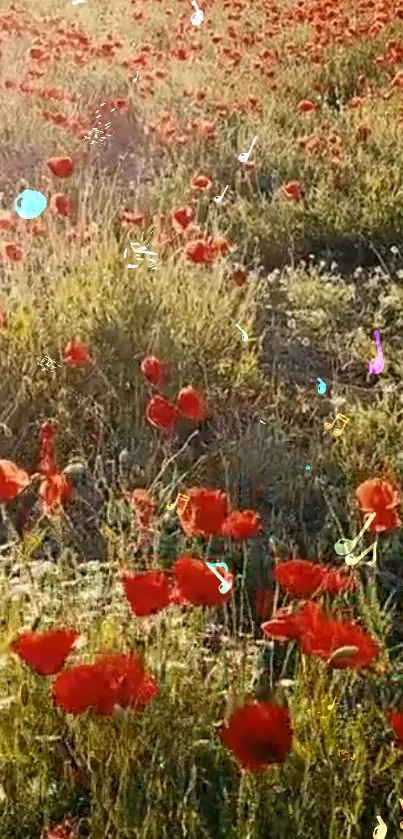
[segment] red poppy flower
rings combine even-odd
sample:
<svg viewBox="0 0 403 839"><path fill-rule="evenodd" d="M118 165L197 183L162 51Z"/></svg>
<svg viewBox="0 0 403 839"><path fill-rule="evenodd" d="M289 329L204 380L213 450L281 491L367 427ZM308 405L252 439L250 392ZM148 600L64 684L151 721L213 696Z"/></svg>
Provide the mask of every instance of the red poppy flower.
<svg viewBox="0 0 403 839"><path fill-rule="evenodd" d="M130 501L136 508L139 523L141 527L146 527L149 525L152 518L155 507L155 502L150 493L145 489L137 488L130 494Z"/></svg>
<svg viewBox="0 0 403 839"><path fill-rule="evenodd" d="M158 693L158 688L152 676L147 673L143 663L137 654L103 654L93 663L69 668L58 674L53 685L53 701L67 713L80 714L91 708L99 715L109 716L113 713L115 706L137 708L143 706Z"/></svg>
<svg viewBox="0 0 403 839"><path fill-rule="evenodd" d="M0 460L0 503L5 503L15 498L29 484L30 480L28 473L21 469L14 463L8 460Z"/></svg>
<svg viewBox="0 0 403 839"><path fill-rule="evenodd" d="M188 601L197 606L222 606L231 596L232 589L223 595L219 590L220 581L212 572L205 563L188 555L181 555L174 565L173 569L177 587L181 595ZM222 577L229 582L233 581L232 574L221 568L219 572Z"/></svg>
<svg viewBox="0 0 403 839"><path fill-rule="evenodd" d="M355 495L362 512L367 513L375 512L376 516L368 527L369 532L381 532L385 530L399 527L402 524L398 514L397 508L400 504L400 496L398 491L387 480L377 479L370 479L362 483L357 489Z"/></svg>
<svg viewBox="0 0 403 839"><path fill-rule="evenodd" d="M334 659L330 662L330 666L336 669L343 669L347 667L358 670L369 666L378 655L378 647L373 638L360 627L354 623L334 620L323 613L317 612L313 621L308 622L304 619L300 626L301 630L300 643L302 651L307 654L316 655L328 662L336 650L345 647L356 648L356 649Z"/></svg>
<svg viewBox="0 0 403 839"><path fill-rule="evenodd" d="M203 239L196 239L187 243L185 247L185 252L187 259L197 264L208 264L213 262L216 256L216 252L210 243Z"/></svg>
<svg viewBox="0 0 403 839"><path fill-rule="evenodd" d="M303 192L302 187L299 181L293 180L295 181L290 181L286 184L282 186L281 190L283 195L289 200L300 201L303 197Z"/></svg>
<svg viewBox="0 0 403 839"><path fill-rule="evenodd" d="M297 107L299 112L302 113L306 114L310 113L315 110L316 110L316 105L313 101L308 99L304 99L299 102Z"/></svg>
<svg viewBox="0 0 403 839"><path fill-rule="evenodd" d="M222 525L229 512L229 506L226 493L219 490L212 490L201 488L191 488L186 493L189 499L180 518L180 522L183 529L188 536L202 536L219 535L221 532Z"/></svg>
<svg viewBox="0 0 403 839"><path fill-rule="evenodd" d="M255 535L261 528L261 522L260 515L255 513L251 510L236 510L231 512L223 523L221 531L222 534L238 540L242 540L250 538Z"/></svg>
<svg viewBox="0 0 403 839"><path fill-rule="evenodd" d="M166 431L172 429L175 424L177 416L176 408L164 397L155 394L149 401L146 408L146 418L155 428L162 429Z"/></svg>
<svg viewBox="0 0 403 839"><path fill-rule="evenodd" d="M180 414L188 420L197 421L195 422L204 420L207 415L207 408L204 396L201 392L192 386L188 386L181 389L176 400L176 406Z"/></svg>
<svg viewBox="0 0 403 839"><path fill-rule="evenodd" d="M57 471L48 475L41 484L39 490L39 494L43 511L49 515L60 505L63 507L71 498L73 494L73 489L66 476L61 472Z"/></svg>
<svg viewBox="0 0 403 839"><path fill-rule="evenodd" d="M212 185L212 181L206 176L200 174L192 177L190 184L192 189L203 192L209 189Z"/></svg>
<svg viewBox="0 0 403 839"><path fill-rule="evenodd" d="M78 835L75 828L73 827L68 819L64 819L60 824L52 826L47 827L42 834L41 839L78 839Z"/></svg>
<svg viewBox="0 0 403 839"><path fill-rule="evenodd" d="M281 588L293 597L301 597L305 598L310 597L320 588L326 576L326 569L319 565L304 559L292 559L287 562L283 562L274 570L274 577Z"/></svg>
<svg viewBox="0 0 403 839"><path fill-rule="evenodd" d="M8 262L14 262L19 261L24 257L24 252L22 248L18 243L12 242L2 242L1 245L1 252L3 261Z"/></svg>
<svg viewBox="0 0 403 839"><path fill-rule="evenodd" d="M177 232L181 232L187 229L191 223L193 219L194 215L193 208L189 206L185 206L172 211L172 220L173 226Z"/></svg>
<svg viewBox="0 0 403 839"><path fill-rule="evenodd" d="M397 711L389 714L389 721L400 748L403 748L403 711Z"/></svg>
<svg viewBox="0 0 403 839"><path fill-rule="evenodd" d="M68 178L72 175L74 167L72 159L69 157L52 157L47 160L47 165L53 174L58 177L63 178Z"/></svg>
<svg viewBox="0 0 403 839"><path fill-rule="evenodd" d="M80 367L95 364L90 354L89 347L79 339L73 339L68 341L64 349L64 355L63 359L65 364L71 367Z"/></svg>
<svg viewBox="0 0 403 839"><path fill-rule="evenodd" d="M15 653L36 672L44 676L54 675L60 671L73 646L79 635L74 629L61 628L46 631L41 633L29 631L22 633L10 646L11 651Z"/></svg>
<svg viewBox="0 0 403 839"><path fill-rule="evenodd" d="M214 253L218 255L223 255L228 254L231 248L230 242L226 238L222 237L217 237L211 241L211 247Z"/></svg>
<svg viewBox="0 0 403 839"><path fill-rule="evenodd" d="M291 613L285 609L278 609L275 615L272 619L261 624L261 628L264 634L281 642L292 640L297 641L300 636L300 625L298 619L298 615Z"/></svg>
<svg viewBox="0 0 403 839"><path fill-rule="evenodd" d="M70 197L68 195L61 193L57 193L52 196L50 200L50 208L55 215L62 217L69 217L72 215L74 207Z"/></svg>
<svg viewBox="0 0 403 839"><path fill-rule="evenodd" d="M368 140L372 133L372 132L368 125L362 124L357 127L356 133L356 137L357 141L365 142Z"/></svg>
<svg viewBox="0 0 403 839"><path fill-rule="evenodd" d="M345 591L350 591L356 587L356 582L354 578L355 577L347 576L347 569L341 569L340 571L333 569L327 569L325 577L322 584L322 591L332 595L336 595Z"/></svg>
<svg viewBox="0 0 403 839"><path fill-rule="evenodd" d="M255 772L263 771L267 766L274 763L279 764L284 763L292 746L293 733L289 713L287 708L261 702L250 702L235 711L231 716L227 725L220 728L220 737L232 752L242 768Z"/></svg>
<svg viewBox="0 0 403 839"><path fill-rule="evenodd" d="M297 559L288 561L282 563L276 567L274 574L275 579L284 590L293 597L308 598L312 596L321 586L326 576L326 569L319 565L306 560Z"/></svg>
<svg viewBox="0 0 403 839"><path fill-rule="evenodd" d="M141 366L141 370L146 379L154 385L157 386L161 385L164 379L164 374L165 372L164 365L156 356L150 356L143 359Z"/></svg>
<svg viewBox="0 0 403 839"><path fill-rule="evenodd" d="M150 571L143 574L126 575L123 579L123 584L126 596L134 613L139 616L149 615L154 613L160 611L168 605L169 601L169 584L168 579L163 571Z"/></svg>
<svg viewBox="0 0 403 839"><path fill-rule="evenodd" d="M13 231L17 228L17 222L15 218L10 213L6 212L0 212L0 230Z"/></svg>

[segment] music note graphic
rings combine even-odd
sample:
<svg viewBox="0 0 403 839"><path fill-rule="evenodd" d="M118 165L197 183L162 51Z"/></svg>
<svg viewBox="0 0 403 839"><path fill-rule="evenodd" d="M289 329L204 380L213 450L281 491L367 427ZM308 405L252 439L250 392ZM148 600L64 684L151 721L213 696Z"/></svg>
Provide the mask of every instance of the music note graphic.
<svg viewBox="0 0 403 839"><path fill-rule="evenodd" d="M385 839L387 832L387 826L380 815L377 815L376 817L379 823L377 827L375 829L373 833L373 839Z"/></svg>
<svg viewBox="0 0 403 839"><path fill-rule="evenodd" d="M375 566L377 558L377 543L376 541L361 554L357 557L349 555L346 556L345 559L346 564L350 566L356 565L362 558L372 550L373 550L373 558L371 561L364 563L371 567Z"/></svg>
<svg viewBox="0 0 403 839"><path fill-rule="evenodd" d="M327 708L329 711L334 709L335 704L339 704L337 700L335 699L332 704L328 705ZM327 715L321 715L321 717L322 719L327 718Z"/></svg>
<svg viewBox="0 0 403 839"><path fill-rule="evenodd" d="M217 196L213 199L217 204L222 202L224 195L228 188L228 185L227 185L224 190L221 196Z"/></svg>
<svg viewBox="0 0 403 839"><path fill-rule="evenodd" d="M174 503L170 505L167 505L167 509L170 510L174 509L177 504L179 503L181 505L184 501L184 507L180 506L179 505L177 509L178 515L182 515L186 507L189 500L189 497L183 494L179 493Z"/></svg>
<svg viewBox="0 0 403 839"><path fill-rule="evenodd" d="M191 0L191 5L195 8L195 12L191 17L191 21L192 25L197 26L201 25L203 21L204 17L204 13L202 11L198 6L196 1L195 0Z"/></svg>
<svg viewBox="0 0 403 839"><path fill-rule="evenodd" d="M217 578L221 580L221 583L219 587L219 592L223 594L227 594L231 590L232 586L232 582L226 580L214 569L218 567L224 568L223 569L228 572L229 570L227 564L224 562L212 563L206 562L206 564L212 572Z"/></svg>
<svg viewBox="0 0 403 839"><path fill-rule="evenodd" d="M400 806L402 807L403 810L403 799L399 799ZM399 826L403 831L403 822L402 820L399 824Z"/></svg>
<svg viewBox="0 0 403 839"><path fill-rule="evenodd" d="M248 152L246 153L241 153L238 157L238 161L242 163L246 163L248 161L253 148L257 140L257 136L256 135L253 139L251 146Z"/></svg>
<svg viewBox="0 0 403 839"><path fill-rule="evenodd" d="M346 425L350 420L342 414L338 413L332 423L324 423L324 430L330 430L339 419L343 422L343 426L341 429L337 429L333 431L333 437L339 437L342 433Z"/></svg>
<svg viewBox="0 0 403 839"><path fill-rule="evenodd" d="M368 365L369 372L373 374L378 374L382 372L384 368L384 361L382 348L380 339L380 335L378 330L374 330L374 335L378 353L376 357L371 360Z"/></svg>
<svg viewBox="0 0 403 839"><path fill-rule="evenodd" d="M242 341L244 342L248 341L248 333L241 328L237 323L236 325L240 330L242 333Z"/></svg>
<svg viewBox="0 0 403 839"><path fill-rule="evenodd" d="M358 535L354 540L345 539L343 538L334 543L334 549L336 553L340 556L346 556L350 554L354 549L360 540L363 533L367 530L369 526L376 516L376 513L370 513L362 529Z"/></svg>

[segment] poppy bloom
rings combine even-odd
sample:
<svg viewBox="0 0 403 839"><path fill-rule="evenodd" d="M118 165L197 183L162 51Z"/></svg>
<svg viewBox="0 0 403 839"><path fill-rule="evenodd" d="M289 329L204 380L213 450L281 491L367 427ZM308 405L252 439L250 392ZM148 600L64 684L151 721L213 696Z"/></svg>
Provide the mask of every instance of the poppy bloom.
<svg viewBox="0 0 403 839"><path fill-rule="evenodd" d="M52 689L53 701L67 713L80 714L91 708L99 715L108 716L113 714L115 706L135 708L141 707L157 695L158 687L152 676L146 672L143 662L137 654L111 654L100 655L93 664L80 665L66 669L57 675Z"/></svg>
<svg viewBox="0 0 403 839"><path fill-rule="evenodd" d="M320 565L304 560L296 559L281 563L275 568L274 576L280 587L293 597L308 598L312 596L321 586L326 575L326 569Z"/></svg>
<svg viewBox="0 0 403 839"><path fill-rule="evenodd" d="M194 605L199 606L221 606L231 597L231 588L226 594L222 594L219 590L220 583L218 579L205 563L189 555L183 555L178 558L173 568L177 588L180 594L188 601ZM232 574L220 568L219 572L222 577L230 583L233 579Z"/></svg>
<svg viewBox="0 0 403 839"><path fill-rule="evenodd" d="M180 523L187 536L204 536L217 535L221 534L222 525L229 512L229 506L226 493L219 490L212 490L201 488L191 488L187 492L189 499L180 517Z"/></svg>
<svg viewBox="0 0 403 839"><path fill-rule="evenodd" d="M213 262L216 256L216 252L212 245L204 239L196 239L187 243L185 247L185 252L187 259L197 264L208 264Z"/></svg>
<svg viewBox="0 0 403 839"><path fill-rule="evenodd" d="M193 220L194 214L192 207L188 206L184 206L172 211L172 214L171 214L173 226L177 232L181 232L187 229Z"/></svg>
<svg viewBox="0 0 403 839"><path fill-rule="evenodd" d="M180 414L188 420L197 421L195 422L204 420L207 414L207 408L204 396L201 392L192 386L188 386L181 389L176 400L176 406Z"/></svg>
<svg viewBox="0 0 403 839"><path fill-rule="evenodd" d="M285 609L278 609L275 615L272 619L261 624L262 633L270 638L273 638L281 642L292 640L297 641L300 636L300 625L298 619L298 615L292 613Z"/></svg>
<svg viewBox="0 0 403 839"><path fill-rule="evenodd" d="M30 479L28 473L21 469L13 462L8 460L0 460L0 503L5 503L15 498L30 483Z"/></svg>
<svg viewBox="0 0 403 839"><path fill-rule="evenodd" d="M123 578L123 584L126 596L134 613L139 616L149 615L156 612L160 611L168 605L169 601L169 584L168 579L163 571L150 571L143 574L138 574L128 575Z"/></svg>
<svg viewBox="0 0 403 839"><path fill-rule="evenodd" d="M47 160L47 165L53 174L58 177L63 178L68 178L72 175L74 167L72 159L69 157L52 157Z"/></svg>
<svg viewBox="0 0 403 839"><path fill-rule="evenodd" d="M61 193L56 193L51 197L50 202L50 208L55 215L62 217L70 217L73 212L73 204L70 197L68 195Z"/></svg>
<svg viewBox="0 0 403 839"><path fill-rule="evenodd" d="M164 365L158 358L154 356L144 358L141 364L141 370L146 379L153 385L158 386L162 384L164 377Z"/></svg>
<svg viewBox="0 0 403 839"><path fill-rule="evenodd" d="M375 512L376 516L368 527L369 532L381 532L385 530L399 527L401 524L397 509L400 504L400 496L397 490L387 480L377 479L370 479L360 484L355 493L356 498L362 512L367 513L371 513Z"/></svg>
<svg viewBox="0 0 403 839"><path fill-rule="evenodd" d="M338 669L350 668L358 670L370 666L378 654L378 647L373 638L364 631L360 626L348 621L344 622L333 619L319 611L314 616L314 620L308 621L304 618L300 624L300 645L303 653L315 655L328 662L331 667ZM351 650L329 661L337 650L345 647Z"/></svg>
<svg viewBox="0 0 403 839"><path fill-rule="evenodd" d="M251 510L236 510L231 512L223 523L221 531L222 535L230 536L235 539L240 540L248 539L255 535L261 529L261 522L260 515L255 513Z"/></svg>
<svg viewBox="0 0 403 839"><path fill-rule="evenodd" d="M73 489L65 474L59 471L56 471L51 474L48 474L41 484L39 490L39 496L41 500L42 508L45 513L50 515L58 505L64 506L71 498L73 493Z"/></svg>
<svg viewBox="0 0 403 839"><path fill-rule="evenodd" d="M80 367L94 364L94 363L87 345L79 339L73 339L68 341L64 349L64 353L63 360L66 365L72 367Z"/></svg>
<svg viewBox="0 0 403 839"><path fill-rule="evenodd" d="M368 140L372 133L372 132L368 125L362 124L357 127L356 134L356 138L358 141L365 142Z"/></svg>
<svg viewBox="0 0 403 839"><path fill-rule="evenodd" d="M192 177L190 184L192 189L197 191L201 191L203 192L209 189L212 185L212 181L206 176L200 174Z"/></svg>
<svg viewBox="0 0 403 839"><path fill-rule="evenodd" d="M303 197L303 192L302 187L299 181L293 180L295 181L290 181L282 186L281 189L282 194L289 200L300 201Z"/></svg>
<svg viewBox="0 0 403 839"><path fill-rule="evenodd" d="M78 835L75 829L71 824L68 819L64 819L60 824L52 826L45 828L45 832L42 833L41 839L78 839Z"/></svg>
<svg viewBox="0 0 403 839"><path fill-rule="evenodd" d="M21 634L10 646L11 651L15 653L28 665L39 674L45 676L54 675L60 671L73 646L79 635L74 629L61 628L42 632L27 631Z"/></svg>
<svg viewBox="0 0 403 839"><path fill-rule="evenodd" d="M302 113L306 114L310 113L315 110L316 110L316 105L313 101L308 99L304 99L299 102L297 107L299 112Z"/></svg>
<svg viewBox="0 0 403 839"><path fill-rule="evenodd" d="M136 509L138 520L141 527L146 527L149 525L152 518L155 507L155 502L148 490L140 488L136 488L130 495L130 502Z"/></svg>
<svg viewBox="0 0 403 839"><path fill-rule="evenodd" d="M396 739L400 748L403 748L403 711L397 711L389 714L389 721L394 733Z"/></svg>
<svg viewBox="0 0 403 839"><path fill-rule="evenodd" d="M149 401L146 408L146 419L156 428L168 431L172 429L176 422L177 414L175 406L169 402L166 398L155 394Z"/></svg>
<svg viewBox="0 0 403 839"><path fill-rule="evenodd" d="M19 261L23 258L24 254L23 248L17 243L13 242L2 242L1 245L1 252L3 261L8 262L15 262Z"/></svg>
<svg viewBox="0 0 403 839"><path fill-rule="evenodd" d="M284 763L292 746L293 733L291 725L289 712L287 708L261 702L249 702L232 714L227 724L220 729L220 737L231 751L242 768L255 772L263 771L270 764L280 764Z"/></svg>

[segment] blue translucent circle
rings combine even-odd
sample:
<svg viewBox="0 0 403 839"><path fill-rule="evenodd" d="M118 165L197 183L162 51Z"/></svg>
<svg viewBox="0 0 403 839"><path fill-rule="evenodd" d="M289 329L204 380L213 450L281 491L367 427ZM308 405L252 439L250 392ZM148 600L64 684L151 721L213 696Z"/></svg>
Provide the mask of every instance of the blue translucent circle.
<svg viewBox="0 0 403 839"><path fill-rule="evenodd" d="M21 218L28 220L38 216L47 208L47 200L44 194L39 191L29 189L25 189L14 201L14 209Z"/></svg>

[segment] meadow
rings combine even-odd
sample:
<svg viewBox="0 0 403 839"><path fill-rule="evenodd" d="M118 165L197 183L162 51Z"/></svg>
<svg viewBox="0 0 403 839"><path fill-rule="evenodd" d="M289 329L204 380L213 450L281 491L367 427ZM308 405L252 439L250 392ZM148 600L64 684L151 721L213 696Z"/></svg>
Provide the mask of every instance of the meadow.
<svg viewBox="0 0 403 839"><path fill-rule="evenodd" d="M403 180L403 3L398 0L278 0L201 0L204 22L194 27L189 0L88 0L80 2L2 3L0 14L0 396L0 831L2 839L331 839L385 838L401 835L403 787L403 576L401 568L402 403L399 388L403 359ZM19 217L13 207L16 196L27 187L44 192L48 208L31 222ZM375 545L365 561L350 564L333 549L338 539L359 537L355 554ZM380 332L385 366L378 375L368 371L376 352L374 329ZM219 570L231 589L224 595L206 562L227 564ZM341 414L348 420L339 436L323 426ZM237 160L258 138L246 163ZM172 508L179 493L187 502Z"/></svg>

